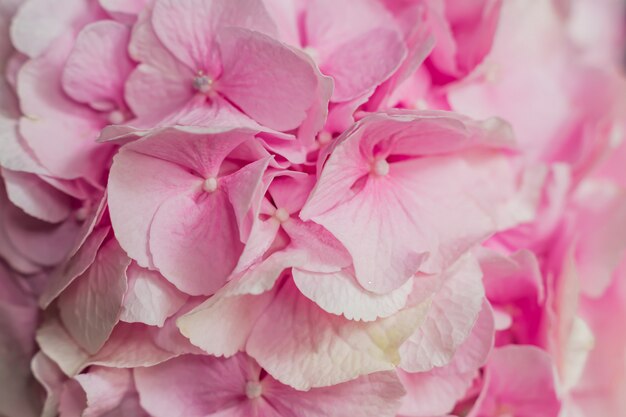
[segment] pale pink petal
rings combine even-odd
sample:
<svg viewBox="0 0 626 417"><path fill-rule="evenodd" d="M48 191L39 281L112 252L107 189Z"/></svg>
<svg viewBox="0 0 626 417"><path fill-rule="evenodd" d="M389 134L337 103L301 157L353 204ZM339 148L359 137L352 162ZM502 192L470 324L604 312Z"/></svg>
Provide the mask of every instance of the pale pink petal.
<svg viewBox="0 0 626 417"><path fill-rule="evenodd" d="M260 167L262 173L269 161L265 160L251 164L220 181L220 189L208 195L185 194L172 199L162 204L155 214L150 231L150 250L154 257L154 264L170 281L183 291L191 295L210 294L219 289L233 270L243 249L243 244L239 238L239 231L237 213L242 213L245 208L242 204L235 207L231 205L231 193L237 192L246 193L242 190L232 190L228 187L236 187L238 182L249 176L247 186L259 186L261 177L256 166Z"/></svg>
<svg viewBox="0 0 626 417"><path fill-rule="evenodd" d="M47 174L46 170L37 160L33 152L27 145L25 141L20 136L18 130L18 120L6 117L0 113L0 165L4 168L16 171L20 171L38 174Z"/></svg>
<svg viewBox="0 0 626 417"><path fill-rule="evenodd" d="M174 197L160 205L153 218L149 238L149 250L153 256L154 264L164 276L180 290L191 295L210 295L223 286L236 265L244 246L239 237L239 231L236 218L228 200L228 196L222 188L212 193L204 195L193 192Z"/></svg>
<svg viewBox="0 0 626 417"><path fill-rule="evenodd" d="M37 328L36 340L42 352L56 364L64 374L71 377L77 374L84 368L89 356L74 340L60 322L56 319L47 319Z"/></svg>
<svg viewBox="0 0 626 417"><path fill-rule="evenodd" d="M350 320L372 321L382 317L387 317L396 313L404 307L414 284L410 280L396 290L386 294L375 294L363 289L354 278L353 271L346 269L332 273L317 273L294 268L292 273L296 285L303 295L313 301L324 310L332 314L341 315Z"/></svg>
<svg viewBox="0 0 626 417"><path fill-rule="evenodd" d="M339 3L328 0L319 0L314 2L306 2L306 15L304 24L306 28L306 45L317 49L328 50L336 47L339 42L356 37L376 28L383 27L393 28L396 23L390 14L380 2L372 0L346 0Z"/></svg>
<svg viewBox="0 0 626 417"><path fill-rule="evenodd" d="M105 123L104 118L87 107L71 100L64 92L61 85L61 75L63 66L73 44L72 35L68 33L63 35L55 44L55 48L49 49L42 55L25 63L19 71L17 90L20 97L20 104L24 117L20 118L19 132L27 145L39 162L53 174L64 179L73 179L79 177L86 177L96 182L100 181L105 162L110 156L111 149L100 145L95 142L98 132ZM51 132L55 132L54 140L51 140Z"/></svg>
<svg viewBox="0 0 626 417"><path fill-rule="evenodd" d="M506 347L494 350L486 367L485 374L485 386L473 409L467 416L472 417L480 417L505 410L511 415L557 417L561 407L560 393L557 384L554 366L550 357L547 353L533 346L511 345Z"/></svg>
<svg viewBox="0 0 626 417"><path fill-rule="evenodd" d="M137 16L146 6L148 2L147 0L99 0L100 5L104 9L113 17L124 23L133 23L137 17Z"/></svg>
<svg viewBox="0 0 626 417"><path fill-rule="evenodd" d="M59 296L76 278L84 273L94 261L97 253L105 239L109 233L111 227L103 227L96 230L88 236L85 242L75 254L66 262L55 269L51 274L45 289L40 298L40 307L47 308L53 300Z"/></svg>
<svg viewBox="0 0 626 417"><path fill-rule="evenodd" d="M150 366L163 362L180 354L163 348L156 343L155 338L155 328L137 323L118 323L105 344L97 354L91 357L85 362L83 366L92 365L92 364L104 366L123 368L130 368Z"/></svg>
<svg viewBox="0 0 626 417"><path fill-rule="evenodd" d="M276 410L279 416L292 415L299 417L341 417L348 416L371 417L394 417L405 391L393 372L377 372L351 381L329 387L318 388L303 392L281 384L269 376L263 380L263 395Z"/></svg>
<svg viewBox="0 0 626 417"><path fill-rule="evenodd" d="M483 307L470 335L457 351L452 361L447 365L441 368L436 368L427 372L409 373L400 369L397 372L408 394L404 399L400 414L410 416L441 415L451 412L457 402L463 398L478 374L479 368L485 363L493 345L494 337L494 325L492 312L488 303L484 302Z"/></svg>
<svg viewBox="0 0 626 417"><path fill-rule="evenodd" d="M66 375L72 377L91 365L121 368L130 368L151 366L165 361L181 354L166 350L155 343L154 327L136 323L132 324L120 322L115 327L109 338L100 351L94 355L90 355L80 347L57 320L53 319L45 322L40 326L37 332L37 341L42 351L56 363Z"/></svg>
<svg viewBox="0 0 626 417"><path fill-rule="evenodd" d="M126 84L125 97L129 107L142 123L152 122L157 123L173 112L187 104L194 96L191 81L191 75L177 73L165 74L158 69L141 63L130 75Z"/></svg>
<svg viewBox="0 0 626 417"><path fill-rule="evenodd" d="M88 373L78 375L69 383L79 390L73 390L71 386L67 392L65 389L61 397L60 409L62 413L69 407L79 411L76 415L87 417L95 417L100 416L118 407L132 387L131 373L129 370L112 368L92 367Z"/></svg>
<svg viewBox="0 0 626 417"><path fill-rule="evenodd" d="M127 288L126 270L131 262L116 241L112 239L103 245L93 263L85 273L77 278L61 295L59 299L59 309L61 318L68 331L76 341L90 353L96 353L105 343L119 319L122 306L122 301Z"/></svg>
<svg viewBox="0 0 626 417"><path fill-rule="evenodd" d="M225 296L219 293L210 298L205 302L177 320L177 324L182 334L190 339L191 343L212 355L230 357L239 351L243 351L249 336L257 321L274 298L274 293L269 291L258 295L243 295ZM238 329L234 333L232 329Z"/></svg>
<svg viewBox="0 0 626 417"><path fill-rule="evenodd" d="M171 53L195 72L202 70L213 76L219 75L216 71L219 64L219 56L215 46L216 31L222 26L245 27L254 30L271 33L275 30L273 24L260 0L214 0L209 2L201 0L160 0L155 3L152 19L154 29L159 39Z"/></svg>
<svg viewBox="0 0 626 417"><path fill-rule="evenodd" d="M71 200L69 196L53 187L34 174L8 170L3 168L1 171L5 184L8 197L11 202L22 209L29 215L41 220L52 223L57 223L66 219L69 215L71 211Z"/></svg>
<svg viewBox="0 0 626 417"><path fill-rule="evenodd" d="M368 323L350 321L338 316L326 313L299 293L293 281L287 280L279 291L274 301L259 320L252 332L246 346L246 352L256 359L258 363L280 382L301 390L340 383L374 372L393 369L399 361L398 348L420 323L426 311L423 305L403 311L391 317Z"/></svg>
<svg viewBox="0 0 626 417"><path fill-rule="evenodd" d="M252 226L261 204L262 195L265 189L263 180L263 176L269 165L272 160L269 156L251 163L228 176L222 178L220 182L228 195L228 198L232 206L239 229L239 237L242 242L247 240L251 232Z"/></svg>
<svg viewBox="0 0 626 417"><path fill-rule="evenodd" d="M342 244L327 230L323 227L310 221L304 222L294 217L287 222L283 223L283 227L291 240L290 246L290 250L302 252L305 257L300 261L292 263L293 265L302 269L315 272L335 272L343 268L350 266L351 262L350 256Z"/></svg>
<svg viewBox="0 0 626 417"><path fill-rule="evenodd" d="M323 73L332 76L335 83L332 100L337 102L353 100L379 85L389 77L399 66L406 54L406 48L400 36L396 31L382 28L378 28L352 39L339 46L320 63L320 68Z"/></svg>
<svg viewBox="0 0 626 417"><path fill-rule="evenodd" d="M81 27L88 22L98 17L105 17L96 2L87 2L80 0L65 0L62 7L55 3L51 3L45 0L27 0L18 10L11 26L11 40L18 50L32 58L38 56L46 50L57 37L66 33L76 27Z"/></svg>
<svg viewBox="0 0 626 417"><path fill-rule="evenodd" d="M38 382L42 385L45 390L46 397L41 412L41 417L52 417L57 416L59 399L61 394L62 384L67 378L56 364L41 351L36 353L31 362L31 368L34 376Z"/></svg>
<svg viewBox="0 0 626 417"><path fill-rule="evenodd" d="M218 90L241 109L245 113L261 124L273 129L284 131L296 128L305 118L315 98L318 80L314 67L310 62L285 46L265 35L240 28L226 28L219 32L218 41L222 57L223 75L218 81Z"/></svg>
<svg viewBox="0 0 626 417"><path fill-rule="evenodd" d="M249 378L258 381L259 371L258 366L244 355L240 354L228 360L207 356L188 355L148 368L137 368L134 372L137 389L139 393L141 404L150 414L156 417L201 417L210 416L238 405L245 400L246 384ZM231 416L228 412L223 416Z"/></svg>
<svg viewBox="0 0 626 417"><path fill-rule="evenodd" d="M534 298L538 304L545 299L543 279L538 261L535 255L526 249L514 253L509 256L483 248L479 248L476 253L480 262L484 277L485 290L488 299L494 304L508 303L520 298L527 297Z"/></svg>
<svg viewBox="0 0 626 417"><path fill-rule="evenodd" d="M466 255L445 272L443 285L435 295L425 320L400 348L400 352L402 357L401 368L411 372L424 372L436 367L442 367L449 363L454 357L455 353L468 337L477 319L483 303L484 291L481 280L482 274L478 262L470 255Z"/></svg>
<svg viewBox="0 0 626 417"><path fill-rule="evenodd" d="M271 246L281 226L280 222L273 216L266 220L258 220L253 224L248 238L245 244L243 251L233 272L236 273L243 272L255 263L261 260L262 257Z"/></svg>
<svg viewBox="0 0 626 417"><path fill-rule="evenodd" d="M517 180L508 159L494 151L458 152L473 147L503 146L508 143L508 135L501 135L501 122L477 123L449 113L435 112L416 113L404 112L391 115L376 115L364 119L344 135L327 160L317 184L301 213L303 219L316 221L330 231L352 255L357 279L364 288L376 292L386 292L397 288L418 271L435 273L449 265L463 253L498 229L499 224L514 221L506 218L520 216L516 207L508 207ZM387 169L380 176L374 172L375 159L381 157L400 158L384 165ZM496 186L493 182L494 174L503 182ZM457 216L458 207L463 207L464 217ZM381 155L373 155L379 146Z"/></svg>
<svg viewBox="0 0 626 417"><path fill-rule="evenodd" d="M120 320L131 323L136 322L162 327L166 319L176 313L185 302L188 297L177 290L158 272L139 267L136 263L132 263L127 270L128 284L128 289L124 298Z"/></svg>
<svg viewBox="0 0 626 417"><path fill-rule="evenodd" d="M22 210L11 204L6 204L5 211L2 219L3 229L13 248L25 258L36 264L47 266L54 266L61 262L69 253L74 245L76 236L81 225L71 217L60 223L50 223L39 220L26 214Z"/></svg>
<svg viewBox="0 0 626 417"><path fill-rule="evenodd" d="M581 290L586 294L592 297L600 297L610 284L613 273L619 264L626 249L626 240L619 238L626 233L626 192L621 188L599 184L588 183L581 186L576 196L575 236L578 236L578 243L576 249L576 262L581 281Z"/></svg>
<svg viewBox="0 0 626 417"><path fill-rule="evenodd" d="M124 150L115 156L109 179L108 192L108 202L112 225L118 236L120 244L128 254L142 266L147 267L152 265L150 254L148 250L148 239L150 227L153 218L159 206L165 201L178 193L197 179L181 167L177 165L136 152L125 152Z"/></svg>
<svg viewBox="0 0 626 417"><path fill-rule="evenodd" d="M77 38L73 49L67 60L62 77L63 88L68 95L77 101L88 104L97 110L122 110L125 106L123 100L124 84L134 65L130 59L127 51L130 35L129 27L113 21L100 21L87 26L82 30Z"/></svg>

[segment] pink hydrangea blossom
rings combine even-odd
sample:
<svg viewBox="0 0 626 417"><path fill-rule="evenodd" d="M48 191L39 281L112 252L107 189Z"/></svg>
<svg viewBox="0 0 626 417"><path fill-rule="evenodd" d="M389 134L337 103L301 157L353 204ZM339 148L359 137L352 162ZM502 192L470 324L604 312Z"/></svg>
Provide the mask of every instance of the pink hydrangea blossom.
<svg viewBox="0 0 626 417"><path fill-rule="evenodd" d="M616 417L626 415L626 196L625 5L617 0L0 0L0 414L4 417L349 417Z"/></svg>

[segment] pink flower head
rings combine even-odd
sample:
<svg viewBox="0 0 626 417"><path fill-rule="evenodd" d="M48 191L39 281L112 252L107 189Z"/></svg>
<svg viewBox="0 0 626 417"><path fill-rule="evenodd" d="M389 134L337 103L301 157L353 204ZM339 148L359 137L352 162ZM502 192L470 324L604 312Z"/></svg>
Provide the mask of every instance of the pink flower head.
<svg viewBox="0 0 626 417"><path fill-rule="evenodd" d="M366 289L376 292L387 292L399 287L417 272L436 273L450 265L463 253L498 229L503 206L514 192L515 176L502 148L510 145L506 127L495 121L479 123L451 113L429 112L422 113L397 112L366 117L349 130L334 144L322 166L319 179L300 215L305 220L311 220L325 227L345 246L352 256L357 280ZM457 215L460 207L464 216Z"/></svg>
<svg viewBox="0 0 626 417"><path fill-rule="evenodd" d="M135 370L135 378L142 405L153 417L199 417L212 416L235 417L277 417L282 416L305 417L338 417L348 415L356 415L366 417L393 417L404 392L393 372L382 372L331 387L299 391L280 383L269 375L252 359L241 353L228 359L191 355L183 356L153 367Z"/></svg>
<svg viewBox="0 0 626 417"><path fill-rule="evenodd" d="M281 131L295 129L303 122L315 98L318 80L314 67L306 58L270 37L276 29L260 0L187 0L181 1L159 0L141 14L134 28L130 48L131 56L141 63L128 80L126 98L140 125L152 126L156 123L177 123L203 125L225 118L234 121L249 117L262 125Z"/></svg>
<svg viewBox="0 0 626 417"><path fill-rule="evenodd" d="M221 287L235 268L249 234L254 213L258 210L265 171L272 159L255 139L253 130L239 129L216 131L170 128L155 131L137 141L124 146L114 160L109 181L109 206L113 228L122 247L140 266L158 270L180 290L191 295L211 294Z"/></svg>
<svg viewBox="0 0 626 417"><path fill-rule="evenodd" d="M290 44L301 48L312 57L324 74L332 77L334 81L334 89L331 100L335 102L349 101L370 93L396 70L408 52L392 15L376 0L345 0L341 2L326 0L303 1L299 0L264 0L270 13L276 22L281 39Z"/></svg>

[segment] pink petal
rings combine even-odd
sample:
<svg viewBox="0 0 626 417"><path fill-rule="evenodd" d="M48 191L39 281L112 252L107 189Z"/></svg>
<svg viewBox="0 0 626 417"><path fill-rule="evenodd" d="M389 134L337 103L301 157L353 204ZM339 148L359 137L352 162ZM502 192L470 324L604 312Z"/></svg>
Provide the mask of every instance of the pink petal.
<svg viewBox="0 0 626 417"><path fill-rule="evenodd" d="M320 0L313 2L306 2L306 14L305 21L307 46L326 51L331 50L340 42L354 38L380 27L393 28L396 24L393 18L381 3L373 0L346 0L339 3L328 0Z"/></svg>
<svg viewBox="0 0 626 417"><path fill-rule="evenodd" d="M561 406L560 395L555 377L554 366L549 355L543 351L533 346L513 345L494 350L485 371L486 382L482 392L474 407L468 416L476 417L492 413L505 407L512 413L521 415L553 417L558 416Z"/></svg>
<svg viewBox="0 0 626 417"><path fill-rule="evenodd" d="M72 34L65 34L55 43L55 47L48 50L41 56L26 62L20 69L17 87L21 108L25 116L20 119L19 131L25 142L33 152L38 161L54 175L66 179L73 179L79 177L86 177L96 182L100 181L105 162L111 155L95 142L99 130L104 124L103 118L90 109L71 100L62 89L61 76L63 66L72 46ZM50 140L50 132L56 132L54 140Z"/></svg>
<svg viewBox="0 0 626 417"><path fill-rule="evenodd" d="M24 141L20 136L18 130L18 121L12 118L7 118L0 114L0 165L4 168L16 171L20 171L38 174L47 174L46 170L37 160L34 154Z"/></svg>
<svg viewBox="0 0 626 417"><path fill-rule="evenodd" d="M139 267L136 263L132 263L127 271L128 283L128 289L124 298L120 320L131 323L136 322L162 327L166 319L176 313L185 302L188 297L180 292L165 280L163 276L156 271L152 271Z"/></svg>
<svg viewBox="0 0 626 417"><path fill-rule="evenodd" d="M473 381L477 377L479 369L486 361L494 342L494 325L492 312L488 303L484 302L483 307L470 335L456 353L453 359L448 365L425 372L411 373L398 369L398 375L409 395L405 396L400 413L404 415L442 415L451 412L458 401L464 398Z"/></svg>
<svg viewBox="0 0 626 417"><path fill-rule="evenodd" d="M68 407L78 407L79 415L87 417L94 417L102 415L117 408L122 402L128 391L132 389L132 385L131 374L129 370L112 368L92 367L88 373L78 375L69 384L73 385L79 390L64 391L61 397L60 409L62 413ZM80 405L80 399L84 401Z"/></svg>
<svg viewBox="0 0 626 417"><path fill-rule="evenodd" d="M96 230L88 236L85 242L75 254L66 262L58 267L52 272L48 282L40 299L40 304L43 308L47 308L50 304L56 298L78 277L84 273L92 265L101 246L110 231L110 227L103 227Z"/></svg>
<svg viewBox="0 0 626 417"><path fill-rule="evenodd" d="M238 227L226 194L220 190L209 196L199 196L205 200L197 203L195 195L189 194L178 196L163 203L155 213L150 232L150 251L153 255L154 263L161 273L180 290L191 295L212 294L222 286L236 265L238 257L244 247L238 237Z"/></svg>
<svg viewBox="0 0 626 417"><path fill-rule="evenodd" d="M130 59L127 51L130 35L130 31L127 26L113 21L101 21L86 26L80 33L75 42L74 48L69 56L62 75L62 82L65 92L76 101L88 104L97 110L122 110L125 106L123 99L124 84L134 65Z"/></svg>
<svg viewBox="0 0 626 417"><path fill-rule="evenodd" d="M113 239L103 245L91 267L81 276L76 279L62 294L59 299L59 308L61 317L70 334L90 353L95 353L102 347L110 335L115 325L119 320L124 294L127 288L126 271L131 262L116 241Z"/></svg>
<svg viewBox="0 0 626 417"><path fill-rule="evenodd" d="M247 240L259 209L261 202L261 197L264 190L263 176L271 160L269 156L251 163L231 174L221 179L221 183L227 192L229 200L233 208L239 230L239 237L241 241Z"/></svg>
<svg viewBox="0 0 626 417"><path fill-rule="evenodd" d="M57 223L66 219L69 215L71 211L71 200L68 195L51 186L36 175L28 173L8 170L3 168L1 171L5 183L7 194L12 203L19 207L31 216L44 221L52 223Z"/></svg>
<svg viewBox="0 0 626 417"><path fill-rule="evenodd" d="M305 118L315 98L318 80L314 67L310 62L285 46L265 35L240 28L226 28L219 32L218 41L222 57L223 75L218 81L218 90L222 93L245 113L261 124L273 129L284 131L296 128Z"/></svg>
<svg viewBox="0 0 626 417"><path fill-rule="evenodd" d="M470 255L466 255L444 273L444 283L432 300L432 304L423 323L408 339L401 347L400 351L402 359L401 368L411 372L424 372L436 367L443 367L452 360L456 352L468 337L477 319L483 303L484 291L481 280L482 274L478 262Z"/></svg>
<svg viewBox="0 0 626 417"><path fill-rule="evenodd" d="M42 352L38 351L32 359L31 366L33 375L38 382L42 385L45 390L46 397L41 414L42 417L54 416L58 410L58 404L61 393L62 385L67 377L62 372L56 364Z"/></svg>
<svg viewBox="0 0 626 417"><path fill-rule="evenodd" d="M244 350L245 344L257 321L274 298L274 292L266 292L260 295L225 296L219 293L213 296L190 312L178 319L177 324L182 334L190 339L191 343L212 355L229 357L240 351ZM234 333L232 329L238 329Z"/></svg>
<svg viewBox="0 0 626 417"><path fill-rule="evenodd" d="M215 65L220 63L214 41L218 28L223 26L242 27L269 33L274 31L273 24L260 0L215 0L208 2L200 0L160 0L155 3L152 20L155 32L163 44L169 51L194 72L202 70L213 76L217 76ZM206 68L211 64L213 68Z"/></svg>
<svg viewBox="0 0 626 417"><path fill-rule="evenodd" d="M374 372L393 369L399 360L397 349L419 324L425 312L424 306L406 310L389 318L367 323L356 322L326 313L299 293L293 281L287 280L279 291L274 301L259 320L252 332L246 346L246 351L269 373L278 380L297 389L302 390L341 383Z"/></svg>
<svg viewBox="0 0 626 417"><path fill-rule="evenodd" d="M12 247L25 258L36 264L47 266L53 266L61 262L69 253L75 241L76 235L81 225L72 218L60 223L47 223L29 216L12 204L3 203L5 211L1 220L3 224L3 230Z"/></svg>
<svg viewBox="0 0 626 417"><path fill-rule="evenodd" d="M331 75L336 85L331 100L337 102L353 100L379 85L389 77L399 66L406 54L406 48L399 34L393 30L379 28L363 34L346 42L338 47L320 63L320 68L324 74ZM367 45L367 49L363 50L363 45Z"/></svg>
<svg viewBox="0 0 626 417"><path fill-rule="evenodd" d="M293 415L299 417L339 417L348 416L371 417L394 417L401 398L405 394L404 390L393 372L378 372L351 381L329 387L312 389L305 392L295 390L279 383L269 376L263 382L263 394L277 411L278 415Z"/></svg>
<svg viewBox="0 0 626 417"><path fill-rule="evenodd" d="M352 254L357 280L367 290L382 293L399 287L418 271L433 273L448 265L469 248L498 229L501 217L518 215L517 211L507 206L517 181L506 158L486 150L482 153L469 154L453 152L482 145L499 146L504 140L464 118L440 112L429 114L407 112L393 116L377 115L363 120L353 128L333 150L311 195L300 216L304 219L311 219L328 229ZM391 163L387 175L373 175L371 161L375 146L381 146L383 154L400 157L400 161ZM497 171L502 183L494 187L491 180ZM464 219L455 215L459 207L464 207ZM410 155L421 155L425 157L405 159ZM345 222L346 217L352 219L350 224Z"/></svg>
<svg viewBox="0 0 626 417"><path fill-rule="evenodd" d="M42 351L58 365L67 376L73 376L79 373L87 367L93 365L121 368L129 368L151 366L165 361L181 354L172 352L158 346L155 342L154 328L141 324L118 323L115 327L109 338L100 351L91 356L80 347L57 320L49 320L39 327L37 334L37 341Z"/></svg>
<svg viewBox="0 0 626 417"><path fill-rule="evenodd" d="M151 266L151 260L148 248L148 236L153 217L160 205L169 198L175 196L198 179L176 164L171 163L136 152L122 150L114 159L109 179L108 194L108 200L111 222L117 233L120 244L129 255L143 267Z"/></svg>
<svg viewBox="0 0 626 417"><path fill-rule="evenodd" d="M88 22L98 17L104 17L96 2L85 2L81 0L65 0L62 7L57 4L52 4L45 0L30 0L24 2L14 17L11 27L11 40L18 50L32 58L36 57L43 53L57 37L71 31L75 27L82 27Z"/></svg>
<svg viewBox="0 0 626 417"><path fill-rule="evenodd" d="M404 307L413 286L413 281L408 281L398 289L386 294L377 294L368 292L361 287L354 277L353 272L348 269L332 273L323 273L309 272L294 268L292 273L296 285L303 295L313 301L324 310L332 314L341 315L350 320L372 321L382 317L387 317L396 313Z"/></svg>
<svg viewBox="0 0 626 417"><path fill-rule="evenodd" d="M200 356L190 355L174 359L156 366L148 368L137 368L134 373L141 404L150 414L156 417L202 417L211 415L238 405L245 401L245 386L249 378L258 381L259 367L244 355L240 354L228 360L206 356Z"/></svg>
<svg viewBox="0 0 626 417"><path fill-rule="evenodd" d="M262 160L251 164L220 180L222 188L209 195L182 195L161 204L154 217L150 234L150 250L153 255L155 266L173 283L181 290L192 295L211 294L220 288L234 269L244 246L239 238L239 231L237 214L249 210L251 198L259 184L268 161ZM241 184L236 192L241 194L248 193L248 197L235 206L231 206L234 193L229 187L236 187ZM205 275L210 270L210 276Z"/></svg>
<svg viewBox="0 0 626 417"><path fill-rule="evenodd" d="M305 270L316 272L335 272L343 268L350 266L351 260L349 255L344 247L334 236L321 226L312 222L303 222L297 218L293 218L289 221L282 224L291 241L289 250L300 251L304 257L301 261L295 262L291 265Z"/></svg>
<svg viewBox="0 0 626 417"><path fill-rule="evenodd" d="M106 10L111 16L124 23L128 23L132 24L141 11L145 8L148 2L147 0L100 0L99 2L102 8Z"/></svg>
<svg viewBox="0 0 626 417"><path fill-rule="evenodd" d="M192 98L194 94L191 83L192 77L182 73L165 74L152 66L141 64L130 74L126 84L125 98L134 114L144 123L150 122L154 124L160 121L170 114L186 105Z"/></svg>

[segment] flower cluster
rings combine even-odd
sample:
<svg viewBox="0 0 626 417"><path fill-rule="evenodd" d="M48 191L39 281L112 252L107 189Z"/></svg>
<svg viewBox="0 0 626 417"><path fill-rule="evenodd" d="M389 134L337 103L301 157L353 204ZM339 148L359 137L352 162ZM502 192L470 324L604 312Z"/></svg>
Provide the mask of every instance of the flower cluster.
<svg viewBox="0 0 626 417"><path fill-rule="evenodd" d="M626 82L621 68L626 45L625 4L615 0L0 0L0 309L0 415L11 417L434 417L615 417L626 415Z"/></svg>

